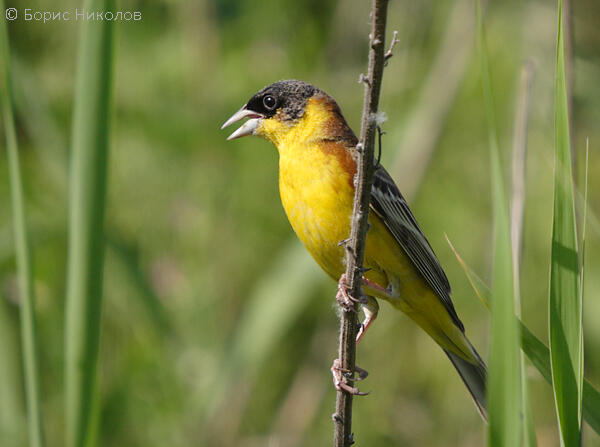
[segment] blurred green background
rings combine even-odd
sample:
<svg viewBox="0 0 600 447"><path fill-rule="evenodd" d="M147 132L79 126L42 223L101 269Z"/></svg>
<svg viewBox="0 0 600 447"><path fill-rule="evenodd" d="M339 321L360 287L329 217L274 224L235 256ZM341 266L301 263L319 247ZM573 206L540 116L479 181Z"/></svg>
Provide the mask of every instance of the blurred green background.
<svg viewBox="0 0 600 447"><path fill-rule="evenodd" d="M299 78L316 84L335 97L352 127L358 133L364 92L356 79L366 68L369 2L205 0L192 1L121 2L119 10L142 11L142 21L117 23L107 219L107 240L100 362L100 445L213 446L274 446L328 445L331 441L334 394L329 368L336 351L335 284L326 278L296 241L277 198L277 151L266 142L250 138L229 142L219 126L257 90L278 79ZM388 31L397 30L400 41L384 75L381 109L386 115L383 162L395 176L450 278L455 305L470 337L485 359L487 354L488 312L476 298L444 237L446 233L464 259L489 283L491 242L488 143L475 42L473 1L395 1L390 4ZM37 22L20 19L9 23L20 143L34 252L44 421L48 445L63 444L63 342L67 215L67 175L76 53L80 29L77 22ZM501 148L508 185L515 110L521 67L529 59L534 67L528 146L522 290L523 320L542 340L546 340L552 193L556 5L553 1L490 1L485 15ZM372 395L354 400L354 432L359 445L478 446L485 444L485 429L462 382L441 350L406 317L383 304L379 318L359 347L357 363L371 373L361 387ZM590 142L590 210L600 212L600 82L600 2L581 0L574 3L574 128L580 180L586 137ZM0 399L0 433L13 433L25 443L14 250L6 158L0 157ZM592 214L587 241L585 308L586 377L600 385L600 300L600 224ZM559 445L551 387L527 363L539 446ZM48 11L47 1L7 2L7 7ZM75 10L79 1L54 1L53 11ZM584 446L600 445L599 436L585 427Z"/></svg>

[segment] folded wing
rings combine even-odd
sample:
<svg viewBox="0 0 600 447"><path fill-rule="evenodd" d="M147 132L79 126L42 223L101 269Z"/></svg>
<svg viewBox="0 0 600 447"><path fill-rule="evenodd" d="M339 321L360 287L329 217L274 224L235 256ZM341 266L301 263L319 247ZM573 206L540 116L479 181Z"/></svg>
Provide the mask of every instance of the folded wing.
<svg viewBox="0 0 600 447"><path fill-rule="evenodd" d="M419 226L407 203L389 174L383 167L378 165L374 174L374 183L372 188L371 209L378 215L422 276L439 298L457 326L464 332L464 327L457 315L450 297L451 289L449 282L434 252Z"/></svg>

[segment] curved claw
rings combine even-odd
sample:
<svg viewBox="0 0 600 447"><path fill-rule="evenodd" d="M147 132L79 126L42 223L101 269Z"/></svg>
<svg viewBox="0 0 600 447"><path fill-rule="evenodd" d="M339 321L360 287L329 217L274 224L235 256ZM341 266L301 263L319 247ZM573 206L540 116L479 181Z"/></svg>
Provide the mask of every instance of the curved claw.
<svg viewBox="0 0 600 447"><path fill-rule="evenodd" d="M331 369L334 385L337 391L344 391L350 394L360 396L365 396L369 394L369 392L362 392L357 388L350 385L344 381L344 377L352 381L360 381L365 379L368 375L367 371L355 365L355 371L352 372L341 367L339 359L334 359ZM358 373L358 377L353 379L354 373Z"/></svg>
<svg viewBox="0 0 600 447"><path fill-rule="evenodd" d="M358 375L355 379L354 377L354 381L361 381L367 378L369 374L368 371L357 366L355 366L355 371Z"/></svg>

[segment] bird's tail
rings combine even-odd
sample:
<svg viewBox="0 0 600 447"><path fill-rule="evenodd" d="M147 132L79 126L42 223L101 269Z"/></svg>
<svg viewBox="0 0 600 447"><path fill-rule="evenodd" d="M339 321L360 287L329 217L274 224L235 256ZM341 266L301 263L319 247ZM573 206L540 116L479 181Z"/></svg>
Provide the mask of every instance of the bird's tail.
<svg viewBox="0 0 600 447"><path fill-rule="evenodd" d="M443 349L456 369L470 393L483 419L487 422L486 391L487 369L485 364L473 346L467 340L475 359L476 363L472 363L464 359L451 351Z"/></svg>

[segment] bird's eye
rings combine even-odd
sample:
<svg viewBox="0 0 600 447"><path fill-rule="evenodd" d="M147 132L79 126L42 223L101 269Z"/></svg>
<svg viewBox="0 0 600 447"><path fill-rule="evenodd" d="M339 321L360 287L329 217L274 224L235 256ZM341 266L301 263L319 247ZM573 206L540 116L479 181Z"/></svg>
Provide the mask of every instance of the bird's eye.
<svg viewBox="0 0 600 447"><path fill-rule="evenodd" d="M271 110L275 109L276 104L276 100L273 96L269 95L268 95L263 98L263 104L267 110Z"/></svg>

